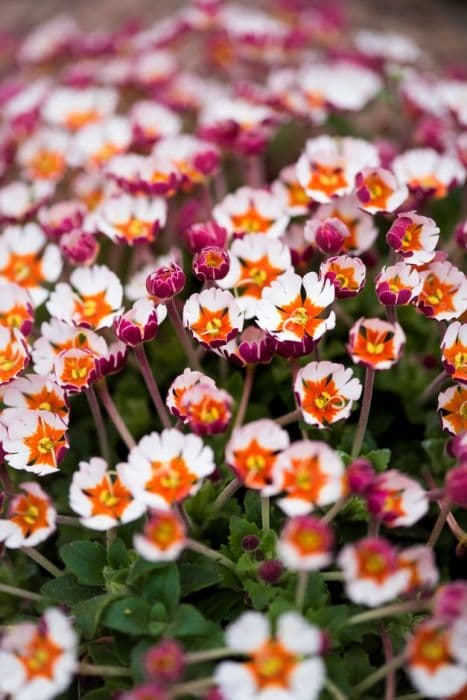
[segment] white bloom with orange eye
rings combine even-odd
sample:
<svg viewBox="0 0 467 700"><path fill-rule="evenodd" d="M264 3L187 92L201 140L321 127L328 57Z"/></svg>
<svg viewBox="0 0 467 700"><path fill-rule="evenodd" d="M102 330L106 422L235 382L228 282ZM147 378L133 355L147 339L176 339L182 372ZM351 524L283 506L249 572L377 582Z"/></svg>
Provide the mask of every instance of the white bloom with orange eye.
<svg viewBox="0 0 467 700"><path fill-rule="evenodd" d="M277 199L285 201L285 211L291 217L301 216L307 214L311 205L312 201L298 181L295 167L292 165L282 169L279 174L279 178L272 183L271 187L271 191Z"/></svg>
<svg viewBox="0 0 467 700"><path fill-rule="evenodd" d="M421 50L412 38L406 36L395 32L380 32L372 30L359 30L354 37L356 47L364 54L371 57L384 59L391 63L415 63L421 54Z"/></svg>
<svg viewBox="0 0 467 700"><path fill-rule="evenodd" d="M229 234L261 234L273 238L278 238L285 232L289 219L285 202L278 199L276 195L265 189L255 189L244 186L229 194L213 208L213 217L217 223L225 228Z"/></svg>
<svg viewBox="0 0 467 700"><path fill-rule="evenodd" d="M247 487L259 490L263 489L271 484L272 476L279 454L289 446L289 434L270 419L261 419L234 429L225 449L226 462Z"/></svg>
<svg viewBox="0 0 467 700"><path fill-rule="evenodd" d="M12 282L26 289L30 295L35 307L39 306L47 299L49 292L43 285L57 280L62 271L62 259L58 247L53 244L46 244L46 237L37 224L29 223L24 226L8 226L0 237L0 280L6 282Z"/></svg>
<svg viewBox="0 0 467 700"><path fill-rule="evenodd" d="M200 382L186 390L181 401L182 409L186 416L186 422L194 434L199 435L211 435L221 433L226 430L232 415L233 398L229 393L224 390L218 388L210 382L206 384Z"/></svg>
<svg viewBox="0 0 467 700"><path fill-rule="evenodd" d="M445 197L450 189L463 185L467 173L461 163L453 156L440 154L432 148L416 148L407 151L393 159L392 168L399 181L407 184L410 190L415 193L419 192L423 194L437 198Z"/></svg>
<svg viewBox="0 0 467 700"><path fill-rule="evenodd" d="M217 169L219 161L219 154L216 147L190 134L179 134L172 137L162 139L155 144L151 155L157 160L170 162L174 166L185 183L189 185L203 182Z"/></svg>
<svg viewBox="0 0 467 700"><path fill-rule="evenodd" d="M260 130L269 125L277 116L271 108L265 105L258 105L240 97L232 97L228 95L221 96L215 95L209 95L199 115L199 126L202 133L209 132L215 136L218 129L222 132L226 125L236 125L241 132L255 131Z"/></svg>
<svg viewBox="0 0 467 700"><path fill-rule="evenodd" d="M355 193L360 205L363 209L371 214L382 212L393 212L407 199L409 192L407 185L399 183L396 177L391 171L381 167L376 168L366 168L356 174L355 185Z"/></svg>
<svg viewBox="0 0 467 700"><path fill-rule="evenodd" d="M415 688L428 698L437 698L450 696L460 691L467 683L467 669L464 663L460 663L457 659L457 650L454 645L453 630L432 619L423 622L416 627L407 645L407 672ZM466 624L465 618L461 618L462 625Z"/></svg>
<svg viewBox="0 0 467 700"><path fill-rule="evenodd" d="M446 370L453 380L467 385L467 324L456 321L449 325L443 337L441 345L443 363Z"/></svg>
<svg viewBox="0 0 467 700"><path fill-rule="evenodd" d="M80 29L74 18L69 15L65 14L59 14L51 19L41 23L33 28L22 41L18 51L18 59L20 63L35 64L43 62L54 58L68 46L79 38Z"/></svg>
<svg viewBox="0 0 467 700"><path fill-rule="evenodd" d="M353 603L376 607L399 596L407 588L410 578L410 574L408 570L400 565L396 548L383 538L371 537L361 540L354 544L347 544L341 551L337 559L337 564L343 571L347 596Z"/></svg>
<svg viewBox="0 0 467 700"><path fill-rule="evenodd" d="M266 616L258 612L249 611L244 613L234 622L227 627L225 634L226 646L235 653L247 655L249 659L244 662L222 661L217 668L213 676L224 700L317 700L325 681L325 665L319 656L323 641L321 631L295 612L287 612L280 615L277 621L275 636L271 634L270 624Z"/></svg>
<svg viewBox="0 0 467 700"><path fill-rule="evenodd" d="M47 304L47 309L51 315L67 323L97 330L98 329L111 326L115 317L120 311L123 295L123 289L119 279L106 265L95 265L90 267L75 268L70 277L70 284L64 283L57 284Z"/></svg>
<svg viewBox="0 0 467 700"><path fill-rule="evenodd" d="M436 566L435 557L432 548L425 545L417 545L406 548L400 552L398 559L399 566L407 569L410 574L410 578L406 589L403 593L413 593L421 590L432 589L436 586L439 580L439 573Z"/></svg>
<svg viewBox="0 0 467 700"><path fill-rule="evenodd" d="M34 312L32 299L28 291L14 282L4 284L0 284L0 325L9 328L15 328L21 331L25 336L29 335L34 321Z"/></svg>
<svg viewBox="0 0 467 700"><path fill-rule="evenodd" d="M252 234L240 239L234 240L229 250L230 264L230 269L226 276L217 282L220 287L233 290L239 307L244 312L247 319L255 316L258 301L261 297L263 290L268 287L285 272L292 269L290 250L283 242L265 237L261 234Z"/></svg>
<svg viewBox="0 0 467 700"><path fill-rule="evenodd" d="M120 189L131 193L140 191L142 187L143 171L148 161L148 157L134 153L124 153L115 155L105 164L104 172L106 179L116 183Z"/></svg>
<svg viewBox="0 0 467 700"><path fill-rule="evenodd" d="M418 296L417 307L428 317L440 321L449 321L461 317L467 309L467 280L463 272L446 260L442 262L434 262L429 264L428 268L420 273L423 283L422 288Z"/></svg>
<svg viewBox="0 0 467 700"><path fill-rule="evenodd" d="M164 562L176 560L183 550L186 542L186 531L184 523L174 510L161 510L157 509L151 511L149 518L144 525L143 532L134 536L133 541L133 545L138 554L145 560L155 562Z"/></svg>
<svg viewBox="0 0 467 700"><path fill-rule="evenodd" d="M333 561L332 549L334 541L333 532L329 526L317 518L307 515L292 516L287 522L280 535L277 545L277 549L279 557L286 567L294 571L312 571L327 567Z"/></svg>
<svg viewBox="0 0 467 700"><path fill-rule="evenodd" d="M396 470L391 469L375 477L365 495L368 509L374 517L388 527L410 527L423 517L428 510L429 502L427 494L417 481Z"/></svg>
<svg viewBox="0 0 467 700"><path fill-rule="evenodd" d="M99 231L103 233L113 241L130 245L153 242L159 230L165 226L167 217L167 205L165 200L159 197L151 198L123 194L116 197L105 199L99 207L96 213L96 225Z"/></svg>
<svg viewBox="0 0 467 700"><path fill-rule="evenodd" d="M104 180L103 174L100 171L94 170L92 171L80 172L73 180L70 186L71 192L73 196L85 205L90 212L94 211L103 198L109 187L109 183Z"/></svg>
<svg viewBox="0 0 467 700"><path fill-rule="evenodd" d="M467 83L463 80L446 80L440 82L437 86L437 93L442 103L456 118L462 128L467 127Z"/></svg>
<svg viewBox="0 0 467 700"><path fill-rule="evenodd" d="M205 386L209 385L215 387L216 385L214 380L201 372L192 370L187 367L180 375L175 378L168 390L166 398L166 403L172 415L186 422L187 418L187 413L183 404L183 399L185 392L201 383Z"/></svg>
<svg viewBox="0 0 467 700"><path fill-rule="evenodd" d="M29 361L29 347L25 338L19 330L7 328L0 325L0 386L7 384L17 377L25 368Z"/></svg>
<svg viewBox="0 0 467 700"><path fill-rule="evenodd" d="M132 82L143 87L150 87L160 85L171 79L178 69L177 61L174 55L168 51L164 50L146 50L139 55L134 62L132 68Z"/></svg>
<svg viewBox="0 0 467 700"><path fill-rule="evenodd" d="M30 217L48 200L53 196L55 189L55 184L44 180L38 180L31 183L20 181L11 182L0 188L0 221L15 222L21 222Z"/></svg>
<svg viewBox="0 0 467 700"><path fill-rule="evenodd" d="M423 281L417 269L411 267L404 262L399 262L394 265L388 266L383 266L375 279L375 288L377 297L382 304L390 306L399 305L406 305L414 301L422 289Z"/></svg>
<svg viewBox="0 0 467 700"><path fill-rule="evenodd" d="M49 411L34 410L7 409L3 412L8 423L8 438L2 442L7 464L14 469L23 470L42 476L57 472L60 463L69 447L66 434L67 426L61 419Z"/></svg>
<svg viewBox="0 0 467 700"><path fill-rule="evenodd" d="M79 463L79 470L74 472L71 483L69 496L71 509L80 516L80 522L87 528L98 530L107 530L120 524L130 522L140 517L146 511L146 506L142 503L135 500L129 490L123 485L119 473L122 467L117 464L115 477L110 475L106 461L97 457L92 457L89 462L83 461Z"/></svg>
<svg viewBox="0 0 467 700"><path fill-rule="evenodd" d="M467 431L467 388L460 384L449 387L438 395L438 411L440 412L442 428L455 435L459 435Z"/></svg>
<svg viewBox="0 0 467 700"><path fill-rule="evenodd" d="M7 548L34 547L45 540L55 529L56 511L47 493L35 482L24 482L19 485L21 492L13 497L9 504L7 518L0 520L0 540Z"/></svg>
<svg viewBox="0 0 467 700"><path fill-rule="evenodd" d="M320 105L331 105L334 109L350 111L359 111L376 96L382 86L382 81L374 71L350 62L338 62L334 63L305 65L298 73L298 81L308 103L314 109Z"/></svg>
<svg viewBox="0 0 467 700"><path fill-rule="evenodd" d="M440 230L433 219L418 214L414 211L400 213L393 223L386 236L387 242L394 251L407 258L410 264L418 266L423 265L433 260L435 254L435 250L439 240Z"/></svg>
<svg viewBox="0 0 467 700"><path fill-rule="evenodd" d="M35 115L50 91L52 84L50 78L38 78L25 85L5 102L2 106L4 120L8 123L15 129L16 124L21 125L23 118L27 118L31 115ZM20 125L20 132L22 130Z"/></svg>
<svg viewBox="0 0 467 700"><path fill-rule="evenodd" d="M214 348L224 345L233 338L243 329L244 317L235 298L229 291L212 288L208 288L199 293L192 294L185 303L183 311L183 323L191 332L197 341L208 347Z"/></svg>
<svg viewBox="0 0 467 700"><path fill-rule="evenodd" d="M349 341L347 345L347 350L355 363L364 365L375 370L381 370L388 369L399 360L405 340L405 333L397 322L393 324L376 318L366 319L362 317L352 326L349 332Z"/></svg>
<svg viewBox="0 0 467 700"><path fill-rule="evenodd" d="M376 166L380 163L376 147L365 140L351 137L335 138L323 135L307 141L305 148L297 163L297 177L299 182L311 198L318 202L326 203L331 201L333 197L337 197L349 194L354 190L355 175L364 168Z"/></svg>
<svg viewBox="0 0 467 700"><path fill-rule="evenodd" d="M21 409L49 411L66 423L68 422L69 410L66 394L56 381L48 376L41 376L34 374L26 374L17 378L7 385L3 391L2 400L6 407Z"/></svg>
<svg viewBox="0 0 467 700"><path fill-rule="evenodd" d="M341 364L325 361L311 362L299 369L294 382L294 391L305 422L311 425L315 425L321 428L326 428L331 424L348 417L352 409L352 403L360 398L362 390L362 386L359 380L353 376L351 368L346 368Z"/></svg>
<svg viewBox="0 0 467 700"><path fill-rule="evenodd" d="M53 371L54 363L57 356L64 351L72 349L88 350L97 357L101 357L107 355L107 345L104 339L89 329L77 328L55 318L51 318L50 322L42 322L41 327L41 336L34 342L31 355L34 363L34 369L36 373L45 376Z"/></svg>
<svg viewBox="0 0 467 700"><path fill-rule="evenodd" d="M205 445L197 435L186 435L175 429L166 429L159 434L155 432L143 437L136 446L130 450L127 463L122 464L119 473L122 482L131 492L136 500L145 504L149 507L166 509L192 495L200 488L202 479L212 473L215 468L213 450Z"/></svg>
<svg viewBox="0 0 467 700"><path fill-rule="evenodd" d="M99 375L97 359L96 355L87 349L70 348L61 352L55 357L53 367L53 373L58 383L69 393L74 393L82 391L89 388L89 386L99 379Z"/></svg>
<svg viewBox="0 0 467 700"><path fill-rule="evenodd" d="M335 289L336 298L345 298L354 296L360 292L365 285L366 277L366 267L360 258L346 255L337 256L331 257L321 263L319 270L321 277L330 280Z"/></svg>
<svg viewBox="0 0 467 700"><path fill-rule="evenodd" d="M280 454L274 464L271 474L271 485L264 489L265 495L286 494L278 500L278 504L287 515L291 516L308 514L316 507L322 507L333 503L343 496L346 489L345 482L344 465L338 454L323 442L303 440L292 444Z"/></svg>
<svg viewBox="0 0 467 700"><path fill-rule="evenodd" d="M331 218L338 218L347 228L351 235L345 237L343 244L342 252L354 255L358 255L370 249L377 237L378 231L374 223L373 217L369 214L361 209L357 200L352 196L346 196L335 200L327 204L322 204L313 215L313 219L318 219L322 221ZM305 236L307 239L307 232Z"/></svg>
<svg viewBox="0 0 467 700"><path fill-rule="evenodd" d="M0 644L0 665L2 672L0 679L0 691L17 700L50 700L63 692L69 685L76 669L78 653L76 636L69 618L57 608L48 608L37 623L23 622L9 626L2 637Z"/></svg>
<svg viewBox="0 0 467 700"><path fill-rule="evenodd" d="M46 100L42 108L42 115L45 121L53 125L75 132L87 125L99 122L112 115L116 107L118 99L118 93L110 88L93 87L82 89L70 87L56 87Z"/></svg>
<svg viewBox="0 0 467 700"><path fill-rule="evenodd" d="M328 307L333 303L335 296L334 287L330 281L319 277L316 272L309 272L303 277L291 271L284 274L263 291L262 296L257 305L257 315L258 325L279 341L301 342L309 338L316 342L329 329L335 328L335 314L332 310L327 316L324 315Z"/></svg>
<svg viewBox="0 0 467 700"><path fill-rule="evenodd" d="M128 119L120 116L113 116L101 122L89 124L80 129L72 139L70 146L69 163L75 167L102 168L111 158L128 150L132 140L132 132Z"/></svg>
<svg viewBox="0 0 467 700"><path fill-rule="evenodd" d="M156 141L161 138L165 138L174 136L180 133L182 125L180 117L174 112L165 106L148 100L135 102L130 110L129 115L130 123L133 133L133 137L136 143L151 143Z"/></svg>
<svg viewBox="0 0 467 700"><path fill-rule="evenodd" d="M53 182L61 180L67 169L67 154L69 146L69 136L62 130L42 129L24 141L18 150L17 161L27 179L34 181L43 180Z"/></svg>

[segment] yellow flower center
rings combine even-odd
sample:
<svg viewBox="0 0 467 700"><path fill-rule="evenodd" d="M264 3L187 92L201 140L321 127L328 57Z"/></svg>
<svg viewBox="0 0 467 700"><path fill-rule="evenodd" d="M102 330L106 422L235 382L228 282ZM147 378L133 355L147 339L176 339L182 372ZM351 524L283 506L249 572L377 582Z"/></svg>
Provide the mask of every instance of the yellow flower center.
<svg viewBox="0 0 467 700"><path fill-rule="evenodd" d="M248 469L253 470L260 470L264 468L266 464L265 458L262 455L254 454L248 457L246 461L246 465Z"/></svg>
<svg viewBox="0 0 467 700"><path fill-rule="evenodd" d="M41 438L38 443L38 450L41 454L45 454L52 451L54 447L54 443L51 439L51 438L46 436L46 437Z"/></svg>
<svg viewBox="0 0 467 700"><path fill-rule="evenodd" d="M384 350L384 343L373 343L369 341L366 345L367 352L370 354L377 355L381 354Z"/></svg>

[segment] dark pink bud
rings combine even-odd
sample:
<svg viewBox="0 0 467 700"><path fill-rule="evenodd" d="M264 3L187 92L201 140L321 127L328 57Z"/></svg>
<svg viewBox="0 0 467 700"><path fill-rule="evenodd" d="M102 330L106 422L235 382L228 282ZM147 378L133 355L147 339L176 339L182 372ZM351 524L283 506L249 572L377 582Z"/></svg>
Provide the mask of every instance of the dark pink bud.
<svg viewBox="0 0 467 700"><path fill-rule="evenodd" d="M375 477L375 472L372 465L368 460L362 458L356 460L347 467L347 478L350 491L355 494L362 495L366 493L374 481Z"/></svg>
<svg viewBox="0 0 467 700"><path fill-rule="evenodd" d="M170 695L166 688L156 682L150 682L137 686L130 690L128 690L118 696L118 700L169 700Z"/></svg>
<svg viewBox="0 0 467 700"><path fill-rule="evenodd" d="M339 253L343 245L345 238L349 235L349 231L343 222L336 218L328 218L317 229L315 235L316 244L321 251L327 254L334 255Z"/></svg>
<svg viewBox="0 0 467 700"><path fill-rule="evenodd" d="M325 630L321 630L321 645L319 653L322 655L326 655L331 651L332 645L332 640L331 636L329 632Z"/></svg>
<svg viewBox="0 0 467 700"><path fill-rule="evenodd" d="M245 364L266 364L271 361L274 354L274 342L271 336L270 336L260 329L251 325L242 332L238 339L238 354Z"/></svg>
<svg viewBox="0 0 467 700"><path fill-rule="evenodd" d="M447 449L448 453L453 457L457 458L460 462L467 462L467 433L461 433L453 438L448 444Z"/></svg>
<svg viewBox="0 0 467 700"><path fill-rule="evenodd" d="M259 576L264 582L272 584L277 583L283 573L284 567L281 561L277 560L267 560L262 563L259 568L258 571Z"/></svg>
<svg viewBox="0 0 467 700"><path fill-rule="evenodd" d="M267 135L265 131L260 129L253 130L252 128L247 130L240 130L237 138L235 142L234 149L246 156L254 156L262 154L267 144Z"/></svg>
<svg viewBox="0 0 467 700"><path fill-rule="evenodd" d="M465 251L467 248L467 220L462 222L457 225L454 234L457 245Z"/></svg>
<svg viewBox="0 0 467 700"><path fill-rule="evenodd" d="M467 508L467 462L466 462L450 470L447 475L445 485L445 493L449 500L455 505L465 508Z"/></svg>
<svg viewBox="0 0 467 700"><path fill-rule="evenodd" d="M100 246L96 238L93 234L83 232L76 229L62 235L59 243L61 252L70 263L76 265L92 265L96 259L99 252Z"/></svg>
<svg viewBox="0 0 467 700"><path fill-rule="evenodd" d="M467 582L463 581L456 581L442 586L438 590L434 598L433 613L434 617L440 619L444 622L453 622L458 618L466 614L467 610Z"/></svg>
<svg viewBox="0 0 467 700"><path fill-rule="evenodd" d="M183 233L184 240L187 246L192 253L198 252L204 248L211 246L221 247L224 248L227 240L227 230L213 221L209 221L204 223L196 223L187 228Z"/></svg>
<svg viewBox="0 0 467 700"><path fill-rule="evenodd" d="M230 267L230 259L228 251L224 248L217 246L209 246L202 249L194 255L192 263L192 271L201 282L219 280L225 277L229 271Z"/></svg>
<svg viewBox="0 0 467 700"><path fill-rule="evenodd" d="M255 535L247 535L242 538L241 542L241 546L244 550L249 552L254 551L259 547L260 542L259 538Z"/></svg>
<svg viewBox="0 0 467 700"><path fill-rule="evenodd" d="M213 687L208 691L204 697L204 700L225 700L224 696L223 695L218 687Z"/></svg>
<svg viewBox="0 0 467 700"><path fill-rule="evenodd" d="M153 272L149 274L146 280L146 289L150 295L162 301L167 301L182 291L185 285L186 278L182 268L177 264L172 261L169 265L156 268Z"/></svg>
<svg viewBox="0 0 467 700"><path fill-rule="evenodd" d="M179 643L174 640L165 640L148 650L144 657L143 664L145 672L149 678L166 683L172 683L177 681L181 676L185 667L185 659L183 650Z"/></svg>
<svg viewBox="0 0 467 700"><path fill-rule="evenodd" d="M126 344L117 339L114 343L110 344L107 355L96 359L96 364L100 377L104 377L109 375L118 373L122 369L125 364L127 356L128 348Z"/></svg>
<svg viewBox="0 0 467 700"><path fill-rule="evenodd" d="M131 347L134 347L148 341L154 339L160 322L165 316L166 311L164 305L156 308L150 299L138 299L129 310L115 318L113 326L114 331L118 339Z"/></svg>
<svg viewBox="0 0 467 700"><path fill-rule="evenodd" d="M75 229L79 229L83 224L87 211L85 205L81 202L77 200L69 200L56 203L39 211L38 216L39 222L47 235L52 238L58 239L62 235Z"/></svg>

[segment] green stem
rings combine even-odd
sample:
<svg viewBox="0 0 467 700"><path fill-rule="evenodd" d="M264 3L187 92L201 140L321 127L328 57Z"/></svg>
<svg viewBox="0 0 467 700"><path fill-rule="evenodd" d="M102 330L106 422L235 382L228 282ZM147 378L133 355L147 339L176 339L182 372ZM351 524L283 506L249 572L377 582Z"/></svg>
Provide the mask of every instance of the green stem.
<svg viewBox="0 0 467 700"><path fill-rule="evenodd" d="M124 667L90 664L82 662L77 665L77 674L87 676L110 677L131 677L131 669Z"/></svg>
<svg viewBox="0 0 467 700"><path fill-rule="evenodd" d="M431 600L423 600L417 599L400 603L396 603L384 606L351 616L346 623L349 625L360 624L366 622L381 619L389 616L401 614L420 612L430 608Z"/></svg>
<svg viewBox="0 0 467 700"><path fill-rule="evenodd" d="M226 647L218 648L205 650L197 652L192 652L185 654L185 662L188 664L197 663L214 660L231 656L235 653L231 649Z"/></svg>
<svg viewBox="0 0 467 700"><path fill-rule="evenodd" d="M278 418L274 419L277 424L281 426L286 426L292 423L299 421L301 416L301 411L298 409L296 409Z"/></svg>
<svg viewBox="0 0 467 700"><path fill-rule="evenodd" d="M14 493L14 489L8 470L7 466L5 462L1 461L0 464L0 482L5 492L12 494Z"/></svg>
<svg viewBox="0 0 467 700"><path fill-rule="evenodd" d="M440 506L440 511L427 542L427 547L434 548L440 536L450 512L451 504L448 498L444 498Z"/></svg>
<svg viewBox="0 0 467 700"><path fill-rule="evenodd" d="M171 690L171 697L177 697L202 693L204 691L210 688L215 682L213 677L209 677L207 678L203 678L174 685Z"/></svg>
<svg viewBox="0 0 467 700"><path fill-rule="evenodd" d="M247 365L246 370L245 379L241 398L238 410L233 427L233 429L240 427L243 424L249 401L253 384L256 366L254 365Z"/></svg>
<svg viewBox="0 0 467 700"><path fill-rule="evenodd" d="M81 525L79 518L72 516L61 515L57 515L56 520L57 524L75 527L80 527Z"/></svg>
<svg viewBox="0 0 467 700"><path fill-rule="evenodd" d="M342 497L336 501L333 505L321 518L322 522L329 524L338 514L345 506L347 504L348 498L346 497Z"/></svg>
<svg viewBox="0 0 467 700"><path fill-rule="evenodd" d="M212 510L214 512L220 511L223 507L238 490L242 485L242 481L236 477L231 481L230 481L217 497L213 503Z"/></svg>
<svg viewBox="0 0 467 700"><path fill-rule="evenodd" d="M128 450L130 450L135 447L136 443L112 398L104 378L97 385L97 390L100 400L120 437L125 444Z"/></svg>
<svg viewBox="0 0 467 700"><path fill-rule="evenodd" d="M270 500L269 496L261 496L261 513L262 529L267 531L270 527Z"/></svg>
<svg viewBox="0 0 467 700"><path fill-rule="evenodd" d="M110 464L110 449L108 441L107 433L101 410L97 398L93 385L91 386L85 391L95 426L98 438L101 455L108 464Z"/></svg>
<svg viewBox="0 0 467 700"><path fill-rule="evenodd" d="M38 551L33 548L27 547L22 547L21 551L34 561L40 566L47 571L53 576L56 577L61 576L64 572L57 567Z"/></svg>
<svg viewBox="0 0 467 700"><path fill-rule="evenodd" d="M381 635L386 663L389 663L394 657L393 644L390 636L384 624L380 624ZM386 683L384 700L395 700L396 686L396 674L395 669L393 669L387 673L386 679Z"/></svg>
<svg viewBox="0 0 467 700"><path fill-rule="evenodd" d="M343 572L339 571L332 571L328 572L321 572L321 576L324 581L344 581L344 576Z"/></svg>
<svg viewBox="0 0 467 700"><path fill-rule="evenodd" d="M143 377L152 400L164 428L171 428L171 422L165 405L163 401L156 381L148 360L143 344L141 344L133 348L134 352L139 363L139 368Z"/></svg>
<svg viewBox="0 0 467 700"><path fill-rule="evenodd" d="M335 700L347 700L347 696L328 678L325 682L325 687L330 695L332 695Z"/></svg>
<svg viewBox="0 0 467 700"><path fill-rule="evenodd" d="M41 595L16 587L5 584L0 583L0 593L6 594L32 601L38 601L42 599Z"/></svg>
<svg viewBox="0 0 467 700"><path fill-rule="evenodd" d="M373 368L367 367L366 369L364 387L362 402L358 425L355 435L351 453L352 460L359 456L366 432L371 405L373 390L375 371Z"/></svg>
<svg viewBox="0 0 467 700"><path fill-rule="evenodd" d="M419 401L420 404L426 403L448 378L448 375L446 371L442 371L439 375L436 376L420 396Z"/></svg>
<svg viewBox="0 0 467 700"><path fill-rule="evenodd" d="M309 577L309 571L299 571L297 574L297 581L295 599L295 604L299 611L302 611L304 605L307 588Z"/></svg>
<svg viewBox="0 0 467 700"><path fill-rule="evenodd" d="M190 549L217 562L227 568L234 570L235 566L234 562L223 556L223 555L209 547L197 541L191 539L187 539L185 546Z"/></svg>
<svg viewBox="0 0 467 700"><path fill-rule="evenodd" d="M406 659L406 655L405 652L392 659L362 681L351 691L350 696L352 698L358 697L365 691L386 677L388 673L395 671L403 665Z"/></svg>

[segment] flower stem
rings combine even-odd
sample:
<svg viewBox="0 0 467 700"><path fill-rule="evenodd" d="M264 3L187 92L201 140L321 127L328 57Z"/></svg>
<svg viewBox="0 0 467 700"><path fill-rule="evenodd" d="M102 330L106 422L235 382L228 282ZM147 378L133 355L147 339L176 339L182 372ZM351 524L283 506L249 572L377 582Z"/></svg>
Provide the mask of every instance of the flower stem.
<svg viewBox="0 0 467 700"><path fill-rule="evenodd" d="M347 696L328 678L325 682L325 687L329 694L332 695L335 700L347 700Z"/></svg>
<svg viewBox="0 0 467 700"><path fill-rule="evenodd" d="M225 647L209 649L203 651L193 652L187 653L184 658L186 663L188 664L214 660L231 656L235 653L229 648Z"/></svg>
<svg viewBox="0 0 467 700"><path fill-rule="evenodd" d="M253 384L256 366L254 365L247 365L243 390L239 406L233 427L233 429L240 427L243 424L249 401Z"/></svg>
<svg viewBox="0 0 467 700"><path fill-rule="evenodd" d="M267 531L270 527L270 500L269 496L261 496L261 515L262 529Z"/></svg>
<svg viewBox="0 0 467 700"><path fill-rule="evenodd" d="M86 394L90 409L94 422L98 438L101 455L108 464L110 464L110 449L108 441L107 433L101 410L97 398L94 388L91 386L86 390Z"/></svg>
<svg viewBox="0 0 467 700"><path fill-rule="evenodd" d="M338 499L330 509L326 512L322 518L321 517L322 522L329 524L338 514L345 506L347 504L348 498L345 496Z"/></svg>
<svg viewBox="0 0 467 700"><path fill-rule="evenodd" d="M213 513L222 509L223 507L237 491L242 485L242 481L236 477L231 481L230 481L217 497L214 502L212 506Z"/></svg>
<svg viewBox="0 0 467 700"><path fill-rule="evenodd" d="M364 389L359 420L353 443L351 454L352 459L355 459L360 453L366 431L371 405L373 390L375 371L373 368L368 367L366 368Z"/></svg>
<svg viewBox="0 0 467 700"><path fill-rule="evenodd" d="M422 599L418 599L400 603L396 603L384 606L351 616L347 621L348 625L360 624L366 622L384 618L390 616L400 614L420 612L429 608L431 600Z"/></svg>
<svg viewBox="0 0 467 700"><path fill-rule="evenodd" d="M97 385L97 391L100 399L116 430L128 449L130 450L137 444L126 425L115 403L112 398L104 378Z"/></svg>
<svg viewBox="0 0 467 700"><path fill-rule="evenodd" d="M391 638L385 626L382 623L380 627L383 647L386 663L389 663L394 657L393 647ZM396 676L395 669L391 669L386 676L386 683L384 700L395 700L396 686Z"/></svg>
<svg viewBox="0 0 467 700"><path fill-rule="evenodd" d="M57 524L62 525L77 527L81 526L81 524L79 518L72 516L61 515L57 515L56 520Z"/></svg>
<svg viewBox="0 0 467 700"><path fill-rule="evenodd" d="M321 576L324 581L342 581L344 580L344 576L343 572L339 571L330 571L328 572L324 571L326 572L321 572Z"/></svg>
<svg viewBox="0 0 467 700"><path fill-rule="evenodd" d="M214 677L208 677L185 682L174 685L171 690L171 698L201 693L214 685Z"/></svg>
<svg viewBox="0 0 467 700"><path fill-rule="evenodd" d="M428 539L427 543L427 547L434 548L440 536L447 519L450 512L451 504L449 499L445 498L441 503L440 507L440 511L431 533Z"/></svg>
<svg viewBox="0 0 467 700"><path fill-rule="evenodd" d="M443 371L438 375L437 375L423 392L418 400L420 404L426 403L448 378L447 372Z"/></svg>
<svg viewBox="0 0 467 700"><path fill-rule="evenodd" d="M3 487L4 491L8 493L14 493L14 489L8 470L6 463L2 461L0 464L0 482Z"/></svg>
<svg viewBox="0 0 467 700"><path fill-rule="evenodd" d="M167 311L175 331L185 352L191 368L200 372L201 368L197 354L193 347L191 340L184 327L174 299L172 299L167 302Z"/></svg>
<svg viewBox="0 0 467 700"><path fill-rule="evenodd" d="M301 416L301 411L298 409L296 409L280 417L275 419L276 423L281 426L285 426L298 421Z"/></svg>
<svg viewBox="0 0 467 700"><path fill-rule="evenodd" d="M362 681L356 686L354 688L350 694L350 698L354 698L360 696L365 691L386 677L387 674L400 668L404 663L406 659L405 652L392 659Z"/></svg>
<svg viewBox="0 0 467 700"><path fill-rule="evenodd" d="M295 604L299 611L303 609L309 577L309 571L299 571L297 574L297 581L295 599Z"/></svg>
<svg viewBox="0 0 467 700"><path fill-rule="evenodd" d="M16 587L7 585L7 584L0 583L0 593L3 593L21 598L28 600L34 601L38 601L42 598L39 594L32 592Z"/></svg>
<svg viewBox="0 0 467 700"><path fill-rule="evenodd" d="M218 552L203 544L197 541L191 539L187 539L185 546L190 549L217 562L227 568L234 570L235 566L234 562L229 559Z"/></svg>
<svg viewBox="0 0 467 700"><path fill-rule="evenodd" d="M124 667L90 664L82 662L77 665L76 671L78 675L92 676L115 677L131 676L131 669Z"/></svg>
<svg viewBox="0 0 467 700"><path fill-rule="evenodd" d="M33 548L29 547L22 547L21 551L34 561L40 566L47 571L53 576L56 577L61 576L64 572L57 567L51 562L43 555L39 552Z"/></svg>
<svg viewBox="0 0 467 700"><path fill-rule="evenodd" d="M162 399L158 386L151 368L143 345L141 344L133 348L134 352L139 363L139 367L154 405L162 424L166 428L171 428L171 422L165 405Z"/></svg>

